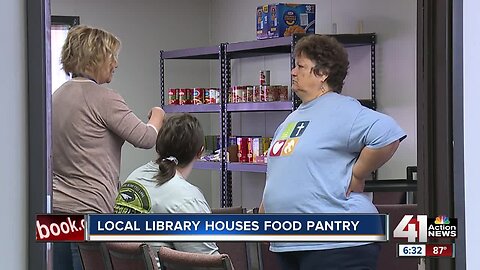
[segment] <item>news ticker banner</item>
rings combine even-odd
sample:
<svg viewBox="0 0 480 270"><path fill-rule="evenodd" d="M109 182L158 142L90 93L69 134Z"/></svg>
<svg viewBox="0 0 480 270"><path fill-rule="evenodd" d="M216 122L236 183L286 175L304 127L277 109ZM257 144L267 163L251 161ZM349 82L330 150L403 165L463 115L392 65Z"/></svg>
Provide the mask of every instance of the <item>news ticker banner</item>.
<svg viewBox="0 0 480 270"><path fill-rule="evenodd" d="M339 241L384 242L388 240L389 225L387 215L378 214L238 214L99 214L91 214L87 215L37 215L36 226L37 241L152 241L266 241Z"/></svg>

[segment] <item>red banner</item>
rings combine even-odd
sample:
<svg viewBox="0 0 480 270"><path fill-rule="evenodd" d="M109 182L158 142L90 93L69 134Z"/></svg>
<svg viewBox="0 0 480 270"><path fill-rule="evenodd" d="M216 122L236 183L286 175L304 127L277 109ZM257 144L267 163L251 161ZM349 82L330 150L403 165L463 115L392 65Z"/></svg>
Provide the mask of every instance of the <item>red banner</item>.
<svg viewBox="0 0 480 270"><path fill-rule="evenodd" d="M63 241L74 242L80 242L85 240L85 220L84 215L61 215L53 214L51 215L46 214L42 215L36 215L36 241L49 242Z"/></svg>

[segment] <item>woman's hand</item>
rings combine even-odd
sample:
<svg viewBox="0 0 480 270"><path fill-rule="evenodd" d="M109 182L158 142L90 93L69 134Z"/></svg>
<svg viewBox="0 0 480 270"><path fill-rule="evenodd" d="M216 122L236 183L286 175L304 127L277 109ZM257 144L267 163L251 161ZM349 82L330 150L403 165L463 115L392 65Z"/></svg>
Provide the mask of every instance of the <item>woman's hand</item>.
<svg viewBox="0 0 480 270"><path fill-rule="evenodd" d="M397 149L399 145L399 139L386 146L377 149L366 147L362 149L358 158L353 167L352 173L352 177L350 185L346 193L348 198L351 192L363 192L365 185L365 180L372 172L380 167L391 158Z"/></svg>
<svg viewBox="0 0 480 270"><path fill-rule="evenodd" d="M352 178L346 194L347 198L349 197L351 192L356 192L360 193L364 191L365 185L365 180L357 177L356 178L355 174L352 174Z"/></svg>
<svg viewBox="0 0 480 270"><path fill-rule="evenodd" d="M160 129L163 124L163 122L165 115L165 113L163 109L159 107L153 107L150 111L148 116L149 120L148 123L153 125L157 130L161 130Z"/></svg>

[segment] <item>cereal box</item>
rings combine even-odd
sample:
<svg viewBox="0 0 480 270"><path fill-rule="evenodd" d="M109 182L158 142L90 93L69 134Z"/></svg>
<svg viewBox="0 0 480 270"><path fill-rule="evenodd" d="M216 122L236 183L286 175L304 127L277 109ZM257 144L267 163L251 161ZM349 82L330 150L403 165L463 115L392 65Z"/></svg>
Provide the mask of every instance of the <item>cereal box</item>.
<svg viewBox="0 0 480 270"><path fill-rule="evenodd" d="M266 39L286 36L290 36L295 33L315 33L315 4L310 4L277 3L279 4L262 5L264 6L257 7L256 19L257 31L257 39Z"/></svg>

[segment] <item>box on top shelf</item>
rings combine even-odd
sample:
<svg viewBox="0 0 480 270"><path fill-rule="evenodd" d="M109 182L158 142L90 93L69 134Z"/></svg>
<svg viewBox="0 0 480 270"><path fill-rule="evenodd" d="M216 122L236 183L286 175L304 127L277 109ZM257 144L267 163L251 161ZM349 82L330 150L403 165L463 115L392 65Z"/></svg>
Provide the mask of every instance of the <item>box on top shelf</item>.
<svg viewBox="0 0 480 270"><path fill-rule="evenodd" d="M266 39L286 36L290 36L295 33L315 33L315 4L310 4L277 3L279 4L274 4L259 6L256 13L257 39Z"/></svg>

